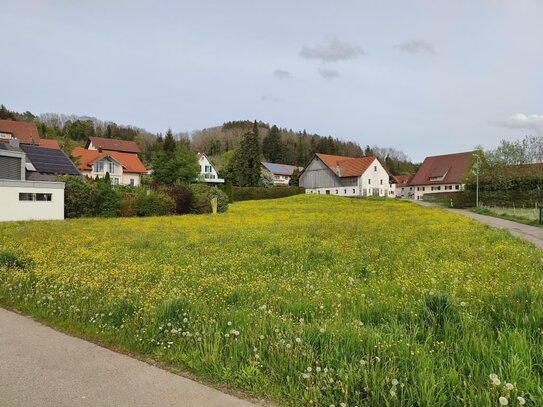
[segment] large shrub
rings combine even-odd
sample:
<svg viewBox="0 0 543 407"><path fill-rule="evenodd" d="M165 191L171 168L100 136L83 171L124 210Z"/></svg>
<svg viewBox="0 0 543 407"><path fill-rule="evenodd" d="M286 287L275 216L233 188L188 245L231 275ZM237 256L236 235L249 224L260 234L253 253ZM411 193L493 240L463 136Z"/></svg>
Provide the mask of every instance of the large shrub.
<svg viewBox="0 0 543 407"><path fill-rule="evenodd" d="M95 201L95 216L102 217L118 217L120 214L120 193L116 190L113 187L108 179L104 179L95 181L96 194Z"/></svg>
<svg viewBox="0 0 543 407"><path fill-rule="evenodd" d="M61 178L61 181L65 183L65 218L90 217L95 216L95 204L94 204L97 194L97 190L87 181L84 178L76 176L67 176Z"/></svg>
<svg viewBox="0 0 543 407"><path fill-rule="evenodd" d="M179 184L172 185L166 186L162 189L175 201L175 214L185 214L190 213L193 203L193 192L188 186Z"/></svg>
<svg viewBox="0 0 543 407"><path fill-rule="evenodd" d="M169 195L164 192L151 190L144 191L142 188L137 195L137 208L136 212L137 216L159 216L170 215L175 212L175 202Z"/></svg>
<svg viewBox="0 0 543 407"><path fill-rule="evenodd" d="M218 188L212 187L202 184L192 184L191 188L193 195L193 199L192 212L202 214L212 212L211 203L211 198L217 198L218 205L216 210L221 213L227 211L228 207L228 197L225 192L224 192Z"/></svg>
<svg viewBox="0 0 543 407"><path fill-rule="evenodd" d="M130 217L137 216L137 212L138 196L136 192L122 192L120 198L120 217Z"/></svg>
<svg viewBox="0 0 543 407"><path fill-rule="evenodd" d="M301 187L290 186L288 187L273 187L269 188L261 187L234 187L234 196L236 201L252 200L269 199L281 198L299 194L305 193L305 189Z"/></svg>

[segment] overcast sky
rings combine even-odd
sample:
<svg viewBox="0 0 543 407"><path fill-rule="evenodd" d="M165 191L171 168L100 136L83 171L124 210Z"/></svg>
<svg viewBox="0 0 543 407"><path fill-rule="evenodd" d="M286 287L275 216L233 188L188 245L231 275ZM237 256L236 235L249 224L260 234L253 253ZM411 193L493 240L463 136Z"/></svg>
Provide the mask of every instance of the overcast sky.
<svg viewBox="0 0 543 407"><path fill-rule="evenodd" d="M543 0L358 1L290 0L144 1L0 0L0 33L3 53L0 59L0 102L17 111L29 110L36 114L49 112L84 115L142 127L152 132L186 131L219 125L229 120L256 119L286 127L368 144L401 149L416 161L430 155L470 150L477 144L492 148L502 139L519 139L525 134L543 134Z"/></svg>

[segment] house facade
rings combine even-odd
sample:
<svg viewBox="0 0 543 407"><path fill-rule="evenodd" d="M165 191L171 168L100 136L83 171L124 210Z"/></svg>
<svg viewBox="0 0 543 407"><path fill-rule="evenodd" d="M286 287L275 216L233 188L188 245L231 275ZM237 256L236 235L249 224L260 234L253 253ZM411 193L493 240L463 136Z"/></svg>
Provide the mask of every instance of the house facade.
<svg viewBox="0 0 543 407"><path fill-rule="evenodd" d="M79 168L83 175L93 178L104 178L108 172L112 185L124 185L137 186L141 184L142 176L147 173L147 170L136 154L113 151L94 149L77 148L72 151L72 156L77 159Z"/></svg>
<svg viewBox="0 0 543 407"><path fill-rule="evenodd" d="M333 195L366 197L370 196L395 197L395 186L390 177L389 173L377 158L373 156L358 158L340 156L316 153L300 176L299 185L305 188L307 194L328 194Z"/></svg>
<svg viewBox="0 0 543 407"><path fill-rule="evenodd" d="M288 186L293 173L297 169L300 173L304 168L290 165L275 163L261 162L261 170L269 175L274 181L274 185L278 186Z"/></svg>
<svg viewBox="0 0 543 407"><path fill-rule="evenodd" d="M38 160L34 162L30 161L27 155L20 147L18 140L13 139L8 142L0 142L0 208L0 221L41 220L53 220L64 219L64 190L65 184L61 182L27 179L31 176L38 178L37 174L45 176L54 175L52 172L57 170L50 167L51 161L48 152L40 151L41 154L34 155L47 158L42 161ZM53 162L53 165L64 165L69 166L70 160L64 155L68 162ZM39 170L47 169L52 173L43 173ZM77 171L73 165L71 171ZM57 154L54 152L53 157Z"/></svg>
<svg viewBox="0 0 543 407"><path fill-rule="evenodd" d="M421 200L426 197L431 197L431 195L446 192L459 192L464 190L464 178L471 167L473 152L458 153L443 155L426 157L421 166L408 185L413 188L413 195L412 199Z"/></svg>
<svg viewBox="0 0 543 407"><path fill-rule="evenodd" d="M223 184L226 180L219 178L218 173L212 163L204 153L198 153L197 157L200 168L200 172L199 181L204 182L208 184Z"/></svg>
<svg viewBox="0 0 543 407"><path fill-rule="evenodd" d="M400 175L396 176L391 176L395 182L395 194L396 198L407 199L414 199L414 187L409 184L414 175Z"/></svg>

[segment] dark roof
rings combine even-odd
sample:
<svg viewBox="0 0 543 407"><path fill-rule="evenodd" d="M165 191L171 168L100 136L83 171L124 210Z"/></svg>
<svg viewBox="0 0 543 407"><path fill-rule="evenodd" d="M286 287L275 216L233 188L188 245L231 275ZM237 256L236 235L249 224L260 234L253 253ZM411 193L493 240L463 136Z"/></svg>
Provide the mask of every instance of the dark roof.
<svg viewBox="0 0 543 407"><path fill-rule="evenodd" d="M424 185L450 183L462 183L463 179L469 170L471 163L471 157L474 152L464 152L460 153L426 157L421 166L409 184L412 185ZM432 177L436 179L431 180Z"/></svg>
<svg viewBox="0 0 543 407"><path fill-rule="evenodd" d="M267 170L273 174L291 176L296 168L299 171L303 170L303 167L299 167L285 164L273 163L265 162L261 162L261 163Z"/></svg>
<svg viewBox="0 0 543 407"><path fill-rule="evenodd" d="M65 153L61 150L31 145L20 144L20 149L26 154L27 158L35 168L37 172L44 174L67 175L80 175L79 171Z"/></svg>
<svg viewBox="0 0 543 407"><path fill-rule="evenodd" d="M115 151L129 153L133 153L137 154L142 152L135 142L132 141L115 139L99 137L89 137L89 141L87 141L86 148L88 148L91 141L95 148L101 148L102 150Z"/></svg>
<svg viewBox="0 0 543 407"><path fill-rule="evenodd" d="M7 133L11 134L11 137L17 139L22 143L27 144L39 144L40 138L37 128L36 123L32 122L27 122L10 120L6 120L0 119L0 132Z"/></svg>

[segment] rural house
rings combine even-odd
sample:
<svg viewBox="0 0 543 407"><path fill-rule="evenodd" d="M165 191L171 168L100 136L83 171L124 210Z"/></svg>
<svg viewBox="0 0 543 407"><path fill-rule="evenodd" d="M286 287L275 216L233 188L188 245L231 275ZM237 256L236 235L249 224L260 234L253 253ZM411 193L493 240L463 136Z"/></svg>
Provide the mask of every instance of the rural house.
<svg viewBox="0 0 543 407"><path fill-rule="evenodd" d="M290 165L275 163L261 162L261 171L265 172L271 176L274 182L274 185L283 185L287 186L293 173L297 169L300 173L304 168Z"/></svg>
<svg viewBox="0 0 543 407"><path fill-rule="evenodd" d="M414 199L414 187L410 185L410 181L414 176L414 174L410 175L397 175L392 177L395 183L395 195L397 198L410 199Z"/></svg>
<svg viewBox="0 0 543 407"><path fill-rule="evenodd" d="M11 140L17 140L20 144L31 145L37 145L48 148L60 149L60 146L57 140L42 139L39 135L36 123L32 122L18 121L8 119L6 120L0 120L0 141Z"/></svg>
<svg viewBox="0 0 543 407"><path fill-rule="evenodd" d="M306 193L315 194L326 194L346 196L372 196L395 197L395 186L390 177L389 173L377 158L372 156L356 158L316 153L302 173L299 184L306 189Z"/></svg>
<svg viewBox="0 0 543 407"><path fill-rule="evenodd" d="M460 153L426 157L421 166L410 182L408 186L413 187L414 199L420 200L429 195L446 192L458 192L464 190L464 185L463 181L469 170L471 168L473 151Z"/></svg>
<svg viewBox="0 0 543 407"><path fill-rule="evenodd" d="M136 142L124 140L111 139L99 137L90 137L86 144L85 148L76 148L72 151L72 155L78 162L78 166L83 174L92 178L104 178L108 172L112 185L126 185L137 186L141 184L141 179L142 175L147 174L147 170L137 155L141 152Z"/></svg>
<svg viewBox="0 0 543 407"><path fill-rule="evenodd" d="M223 179L218 177L218 174L215 168L211 162L208 158L204 153L198 153L197 157L200 168L200 173L199 180L208 184L222 184L226 181Z"/></svg>
<svg viewBox="0 0 543 407"><path fill-rule="evenodd" d="M28 144L21 144L19 139L12 138L0 142L0 208L0 221L29 220L64 219L64 182L56 182L58 175L81 175L77 169L61 149L49 148Z"/></svg>

